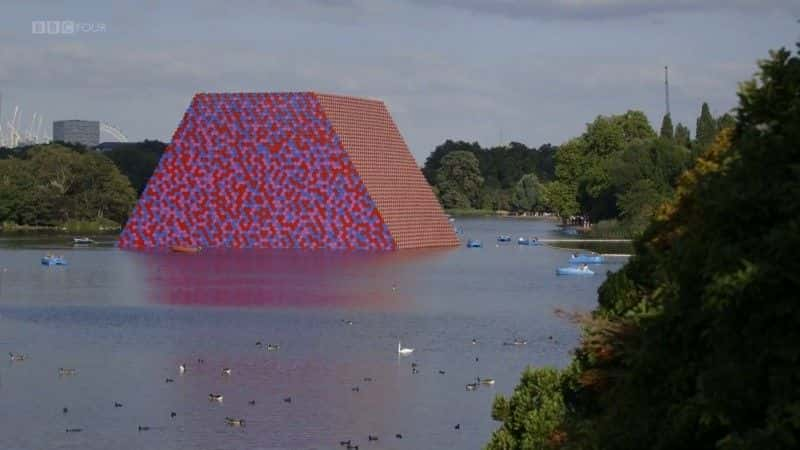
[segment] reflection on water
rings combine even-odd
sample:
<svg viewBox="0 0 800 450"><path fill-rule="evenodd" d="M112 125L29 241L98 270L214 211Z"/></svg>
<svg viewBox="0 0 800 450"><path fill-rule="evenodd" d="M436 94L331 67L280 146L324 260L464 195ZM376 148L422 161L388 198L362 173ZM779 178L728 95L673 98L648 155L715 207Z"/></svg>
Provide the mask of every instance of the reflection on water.
<svg viewBox="0 0 800 450"><path fill-rule="evenodd" d="M619 264L601 266L597 276L583 278L555 277L554 268L564 264L570 252L550 247L524 247L494 244L497 232L555 238L552 222L502 219L460 220L467 238L483 239L485 248L391 253L337 253L270 251L212 251L197 255L119 251L113 248L63 249L68 267L41 267L39 248L0 249L0 356L12 351L29 355L25 362L0 361L0 448L138 449L149 448L251 449L256 448L339 448L338 441L351 439L363 448L481 448L497 425L489 417L494 394L511 392L526 364L564 366L578 338L577 328L553 316L554 307L586 310L592 307L605 270L614 270ZM479 376L496 378L497 384L468 393L464 386ZM236 429L225 424L225 416L245 418L247 426ZM518 336L528 339L528 346L503 346L503 342ZM397 356L397 341L416 350L408 357ZM58 377L59 367L76 368L76 375ZM208 401L211 391L225 394L222 403ZM255 342L279 344L279 351L267 351ZM182 376L176 367L183 362L189 367ZM232 368L230 377L220 374L223 366ZM367 434L377 435L380 441L368 443ZM81 433L65 433L72 427L83 428ZM418 363L419 373L412 373L411 362Z"/></svg>

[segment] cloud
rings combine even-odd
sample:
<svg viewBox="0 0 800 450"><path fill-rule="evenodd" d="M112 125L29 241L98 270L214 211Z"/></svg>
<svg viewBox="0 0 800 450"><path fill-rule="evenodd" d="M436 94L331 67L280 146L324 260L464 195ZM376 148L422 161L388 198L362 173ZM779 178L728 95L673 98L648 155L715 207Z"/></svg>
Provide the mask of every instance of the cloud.
<svg viewBox="0 0 800 450"><path fill-rule="evenodd" d="M537 19L609 19L673 13L714 11L767 12L777 11L800 16L800 3L795 0L498 0L494 1L480 0L408 0L416 5L431 7L445 7L463 10L479 14L489 14L514 18Z"/></svg>

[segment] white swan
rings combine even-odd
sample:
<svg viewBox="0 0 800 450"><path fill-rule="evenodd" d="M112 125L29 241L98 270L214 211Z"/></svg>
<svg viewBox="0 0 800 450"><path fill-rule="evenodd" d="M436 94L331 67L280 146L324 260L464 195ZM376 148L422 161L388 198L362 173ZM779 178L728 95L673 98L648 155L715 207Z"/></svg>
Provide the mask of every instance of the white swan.
<svg viewBox="0 0 800 450"><path fill-rule="evenodd" d="M412 348L403 348L400 341L398 341L398 354L402 355L406 355L410 354L415 350Z"/></svg>

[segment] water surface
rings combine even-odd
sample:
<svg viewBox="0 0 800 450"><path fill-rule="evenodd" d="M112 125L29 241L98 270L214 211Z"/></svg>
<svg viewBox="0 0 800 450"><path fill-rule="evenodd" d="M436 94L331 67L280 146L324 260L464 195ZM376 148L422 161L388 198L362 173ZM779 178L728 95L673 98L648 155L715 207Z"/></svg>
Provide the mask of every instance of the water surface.
<svg viewBox="0 0 800 450"><path fill-rule="evenodd" d="M483 239L485 248L383 253L338 253L299 251L213 251L197 255L121 251L110 246L72 249L66 236L22 242L6 239L0 252L0 353L20 352L29 356L24 362L0 362L0 448L129 449L147 448L256 449L339 448L338 441L350 439L364 448L405 449L438 448L481 449L497 425L490 419L491 401L497 393L510 394L525 365L564 367L580 331L553 314L554 308L589 310L596 304L596 290L608 270L616 270L621 260L601 267L594 278L555 277L554 268L564 265L570 251L544 246L495 245L496 233L558 237L554 222L536 219L459 219L465 238ZM41 267L38 260L47 250L62 254L70 261L67 267ZM464 386L478 377L494 377L497 384L468 393ZM397 357L397 339L415 350L412 356ZM244 418L247 426L238 429L226 425L225 416ZM59 377L59 367L77 368L76 375ZM516 337L527 339L526 346L502 345ZM279 351L267 351L255 342L280 344ZM224 394L222 403L208 401L211 392ZM187 363L187 373L179 375L177 365ZM221 375L223 366L233 369L230 376ZM368 434L379 436L379 442L367 442ZM81 433L65 433L66 428L82 428ZM417 362L419 373L412 373L411 362Z"/></svg>

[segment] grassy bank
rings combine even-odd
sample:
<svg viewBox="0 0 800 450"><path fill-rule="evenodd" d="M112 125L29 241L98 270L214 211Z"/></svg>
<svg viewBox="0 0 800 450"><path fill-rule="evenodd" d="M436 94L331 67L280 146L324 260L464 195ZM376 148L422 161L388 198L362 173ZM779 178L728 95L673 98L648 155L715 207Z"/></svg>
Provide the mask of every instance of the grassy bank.
<svg viewBox="0 0 800 450"><path fill-rule="evenodd" d="M3 222L0 226L0 232L7 233L25 233L29 232L54 233L64 232L73 233L107 233L121 230L121 225L113 221L105 219L98 219L90 221L78 221L80 220L68 221L59 225L44 226L32 225L20 225L13 222Z"/></svg>

